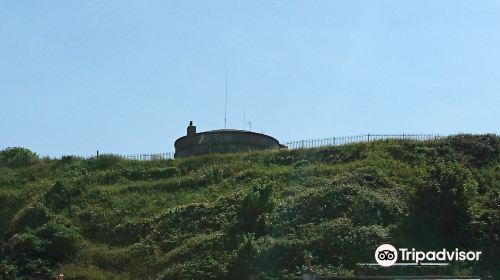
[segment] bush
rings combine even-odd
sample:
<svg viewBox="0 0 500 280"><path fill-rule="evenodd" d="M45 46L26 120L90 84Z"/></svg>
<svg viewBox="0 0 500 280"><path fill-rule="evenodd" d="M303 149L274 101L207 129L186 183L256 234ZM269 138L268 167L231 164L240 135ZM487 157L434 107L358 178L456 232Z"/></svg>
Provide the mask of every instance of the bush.
<svg viewBox="0 0 500 280"><path fill-rule="evenodd" d="M81 187L77 186L70 186L68 182L62 180L58 180L44 195L44 200L47 206L54 210L60 211L66 208L70 209L73 199L78 196L82 192Z"/></svg>
<svg viewBox="0 0 500 280"><path fill-rule="evenodd" d="M8 234L6 235L11 235L17 233L24 232L26 229L39 227L41 225L45 223L50 219L51 215L49 211L42 203L37 202L32 204L25 207L18 212L11 221Z"/></svg>
<svg viewBox="0 0 500 280"><path fill-rule="evenodd" d="M266 223L269 219L267 214L271 212L275 207L276 203L275 201L274 184L268 183L264 185L258 184L253 187L250 192L248 192L241 203L237 212L237 221L232 230L233 232L246 233L254 233L258 236L263 235L266 229Z"/></svg>
<svg viewBox="0 0 500 280"><path fill-rule="evenodd" d="M252 277L256 272L255 261L258 254L258 247L254 239L253 235L245 235L236 252L236 256L231 265L228 273L229 279L253 279Z"/></svg>
<svg viewBox="0 0 500 280"><path fill-rule="evenodd" d="M52 269L58 264L72 258L78 253L80 246L80 237L77 229L65 226L55 221L50 221L35 230L30 230L24 233L15 235L7 241L6 250L10 259L18 270L20 275L29 276L34 278L41 277L45 279L52 276Z"/></svg>
<svg viewBox="0 0 500 280"><path fill-rule="evenodd" d="M18 167L27 166L33 164L38 158L37 154L28 149L20 147L10 147L0 151L0 165L3 165L14 168Z"/></svg>
<svg viewBox="0 0 500 280"><path fill-rule="evenodd" d="M80 237L77 229L69 227L53 221L49 221L40 227L22 234L13 236L9 241L10 248L13 250L13 256L24 257L30 259L42 258L51 262L56 263L70 259L77 254L80 244Z"/></svg>
<svg viewBox="0 0 500 280"><path fill-rule="evenodd" d="M117 167L119 167L125 160L119 157L120 156L104 154L87 160L87 162L89 166L92 170L105 170Z"/></svg>
<svg viewBox="0 0 500 280"><path fill-rule="evenodd" d="M338 184L329 184L322 188L312 190L304 194L298 199L286 205L277 218L277 222L282 221L286 221L292 225L307 223L315 223L342 217L350 217L355 224L360 225L367 225L371 224L388 225L396 223L403 214L405 209L404 204L398 197L398 193L394 191L388 191L385 189L372 190L365 186L354 184Z"/></svg>
<svg viewBox="0 0 500 280"><path fill-rule="evenodd" d="M18 279L16 275L17 275L17 270L15 266L9 263L5 260L1 260L0 263L0 280L13 280Z"/></svg>
<svg viewBox="0 0 500 280"><path fill-rule="evenodd" d="M386 228L377 225L363 226L355 226L348 218L341 218L323 223L316 226L306 226L301 228L301 231L307 231L303 234L308 235L310 239L307 241L308 250L312 251L314 256L317 256L322 264L331 264L337 266L344 265L349 268L356 269L356 263L362 261L367 261L372 260L373 252L378 245L382 244L387 240L388 232Z"/></svg>
<svg viewBox="0 0 500 280"><path fill-rule="evenodd" d="M410 235L415 237L419 245L424 248L443 247L443 246L453 248L458 245L463 246L468 246L471 240L470 231L470 221L471 219L469 210L471 198L476 195L477 183L473 178L470 170L458 163L446 162L438 162L431 168L430 173L423 181L416 191L414 196L410 203L410 211L408 219Z"/></svg>
<svg viewBox="0 0 500 280"><path fill-rule="evenodd" d="M473 166L479 167L493 163L497 160L500 153L500 139L494 135L488 135L475 136L471 135L460 135L453 137L448 140L453 148L461 153L465 161L466 162Z"/></svg>
<svg viewBox="0 0 500 280"><path fill-rule="evenodd" d="M80 247L80 236L76 228L69 227L53 221L50 221L34 231L34 234L44 242L44 253L43 257L54 262L60 262L68 260L72 258L77 254Z"/></svg>

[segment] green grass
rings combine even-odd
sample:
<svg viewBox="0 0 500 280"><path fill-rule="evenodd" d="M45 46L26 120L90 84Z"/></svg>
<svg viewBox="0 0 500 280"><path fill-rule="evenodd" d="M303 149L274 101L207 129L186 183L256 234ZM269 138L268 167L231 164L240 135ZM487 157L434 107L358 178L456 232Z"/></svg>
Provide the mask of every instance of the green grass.
<svg viewBox="0 0 500 280"><path fill-rule="evenodd" d="M500 188L499 137L492 135L462 135L445 139L425 142L390 140L323 148L254 152L241 154L211 155L165 161L161 160L144 162L126 160L110 156L88 159L66 157L60 160L39 159L30 151L15 148L0 153L0 218L1 246L0 279L31 278L38 274L50 278L60 270L71 279L285 279L300 275L306 251L312 253L314 269L322 274L339 275L352 275L360 273L357 262L373 262L373 251L379 245L386 242L398 246L425 249L458 248L483 250L483 258L477 263L454 263L449 267L432 273L480 274L487 271L500 278ZM402 272L395 269L369 271L373 274L396 274ZM408 271L404 273L420 274L426 271Z"/></svg>

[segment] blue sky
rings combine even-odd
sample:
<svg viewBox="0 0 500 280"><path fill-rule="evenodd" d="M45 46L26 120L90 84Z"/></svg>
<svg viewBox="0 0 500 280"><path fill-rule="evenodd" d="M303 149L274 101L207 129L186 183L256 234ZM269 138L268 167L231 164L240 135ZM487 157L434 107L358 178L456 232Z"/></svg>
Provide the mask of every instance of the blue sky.
<svg viewBox="0 0 500 280"><path fill-rule="evenodd" d="M173 151L173 140L184 135L187 123L192 119L200 131L222 128L224 124L225 71L228 70L228 128L243 128L243 113L254 131L268 133L281 141L369 133L413 133L500 132L500 1L370 1L140 1L65 1L0 1L0 149L11 146L27 147L42 155L92 154L96 151L125 154Z"/></svg>

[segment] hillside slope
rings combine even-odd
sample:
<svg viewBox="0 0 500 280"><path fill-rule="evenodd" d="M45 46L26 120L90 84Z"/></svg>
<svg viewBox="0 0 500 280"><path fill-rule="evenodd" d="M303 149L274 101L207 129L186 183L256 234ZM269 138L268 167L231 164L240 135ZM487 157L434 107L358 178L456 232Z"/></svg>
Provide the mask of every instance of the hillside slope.
<svg viewBox="0 0 500 280"><path fill-rule="evenodd" d="M85 160L69 157L60 160L38 159L29 151L22 149L6 149L0 153L0 279L32 278L37 275L52 279L57 271L63 271L67 279L287 279L300 274L306 253L313 255L313 268L321 274L348 275L363 273L355 263L373 262L373 251L382 243L411 248L437 250L444 247L483 250L481 262L458 262L438 273L478 274L489 271L500 279L500 137L492 135L475 136L463 135L441 140L423 142L391 140L315 149L270 151L244 154L215 155L175 160L139 162L104 156ZM401 271L386 270L369 273L401 273ZM424 273L419 270L404 273Z"/></svg>

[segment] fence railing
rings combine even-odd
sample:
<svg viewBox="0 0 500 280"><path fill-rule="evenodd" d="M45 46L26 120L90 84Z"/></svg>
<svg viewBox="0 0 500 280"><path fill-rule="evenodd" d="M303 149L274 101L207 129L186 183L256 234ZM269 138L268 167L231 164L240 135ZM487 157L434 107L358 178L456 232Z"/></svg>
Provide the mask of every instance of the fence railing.
<svg viewBox="0 0 500 280"><path fill-rule="evenodd" d="M286 143L281 143L289 149L303 149L345 145L355 143L394 139L423 141L440 139L452 136L453 135L431 134L362 134L364 135L345 136L313 139L284 142ZM164 153L142 154L127 155L111 154L124 159L144 161L155 160L166 160L174 158L174 152L168 152ZM82 158L90 158L94 156L86 157L76 156Z"/></svg>
<svg viewBox="0 0 500 280"><path fill-rule="evenodd" d="M163 153L145 154L125 155L117 155L118 157L130 160L138 160L142 161L157 160L162 160L173 159L174 157L174 153L172 152L166 152L168 153Z"/></svg>
<svg viewBox="0 0 500 280"><path fill-rule="evenodd" d="M336 146L349 144L363 142L368 142L382 140L395 139L424 141L438 139L448 137L448 135L430 134L364 134L362 135L346 136L325 138L313 139L287 142L283 144L289 149L312 148L331 146Z"/></svg>

